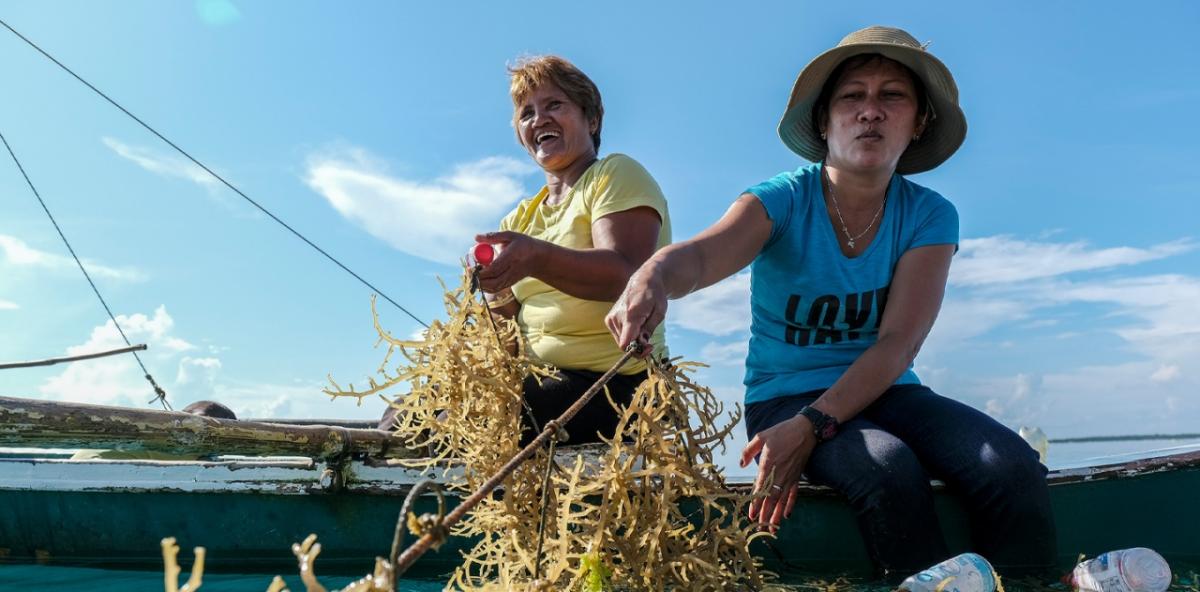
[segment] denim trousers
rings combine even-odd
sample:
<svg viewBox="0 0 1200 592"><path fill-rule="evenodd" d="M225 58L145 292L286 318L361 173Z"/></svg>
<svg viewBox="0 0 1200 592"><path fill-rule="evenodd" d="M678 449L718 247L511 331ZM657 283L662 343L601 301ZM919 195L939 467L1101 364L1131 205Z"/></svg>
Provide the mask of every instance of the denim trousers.
<svg viewBox="0 0 1200 592"><path fill-rule="evenodd" d="M840 426L837 436L816 446L803 472L810 483L827 486L844 495L853 509L868 552L881 576L894 577L910 574L950 557L936 514L930 479L939 479L962 501L969 516L973 550L988 559L1005 576L1043 575L1053 569L1056 561L1056 535L1046 479L1047 470L1039 461L1037 453L1014 432L975 408L939 395L923 385L892 385L881 397L855 417ZM748 437L793 417L802 407L818 399L823 390L749 404L745 410Z"/></svg>

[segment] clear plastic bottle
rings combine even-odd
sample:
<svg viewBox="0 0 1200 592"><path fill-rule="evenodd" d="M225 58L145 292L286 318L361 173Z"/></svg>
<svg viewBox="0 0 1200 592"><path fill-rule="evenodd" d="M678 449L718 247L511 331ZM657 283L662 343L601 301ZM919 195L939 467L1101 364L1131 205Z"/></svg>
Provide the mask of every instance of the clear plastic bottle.
<svg viewBox="0 0 1200 592"><path fill-rule="evenodd" d="M1069 577L1069 584L1078 592L1162 592L1168 589L1172 579L1169 565L1158 553L1150 549L1139 547L1108 552L1078 564Z"/></svg>
<svg viewBox="0 0 1200 592"><path fill-rule="evenodd" d="M1039 455L1039 460L1045 465L1048 453L1048 439L1045 433L1039 427L1032 427L1020 426L1018 433Z"/></svg>
<svg viewBox="0 0 1200 592"><path fill-rule="evenodd" d="M898 590L910 592L935 592L943 582L947 583L940 588L941 592L994 592L997 588L997 579L991 564L980 555L973 553L963 553L911 576L902 582Z"/></svg>

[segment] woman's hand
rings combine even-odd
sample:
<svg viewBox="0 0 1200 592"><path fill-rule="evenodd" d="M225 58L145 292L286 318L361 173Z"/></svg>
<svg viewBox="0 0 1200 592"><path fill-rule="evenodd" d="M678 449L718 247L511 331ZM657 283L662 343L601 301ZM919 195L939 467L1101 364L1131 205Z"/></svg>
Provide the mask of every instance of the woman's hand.
<svg viewBox="0 0 1200 592"><path fill-rule="evenodd" d="M622 350L635 340L641 340L645 346L641 355L645 357L650 355L652 348L648 338L665 317L668 300L662 277L653 265L644 265L633 274L622 293L604 320Z"/></svg>
<svg viewBox="0 0 1200 592"><path fill-rule="evenodd" d="M795 504L799 489L798 484L804 469L816 444L811 422L803 416L797 416L760 432L750 441L742 452L741 467L747 467L755 456L759 456L759 469L755 482L754 493L761 493L766 486L767 496L754 499L749 506L749 518L774 531L785 517L789 516Z"/></svg>
<svg viewBox="0 0 1200 592"><path fill-rule="evenodd" d="M535 275L542 267L546 243L521 233L508 231L500 231L476 235L475 241L501 246L499 253L493 261L479 272L480 287L487 292L498 293L510 287L522 279Z"/></svg>

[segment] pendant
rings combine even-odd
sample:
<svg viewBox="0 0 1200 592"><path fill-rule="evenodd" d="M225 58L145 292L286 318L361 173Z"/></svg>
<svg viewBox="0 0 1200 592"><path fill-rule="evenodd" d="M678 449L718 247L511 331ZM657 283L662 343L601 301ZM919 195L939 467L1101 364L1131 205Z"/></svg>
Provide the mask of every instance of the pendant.
<svg viewBox="0 0 1200 592"><path fill-rule="evenodd" d="M854 249L855 247L855 242L852 238L847 241L847 244L850 249Z"/></svg>

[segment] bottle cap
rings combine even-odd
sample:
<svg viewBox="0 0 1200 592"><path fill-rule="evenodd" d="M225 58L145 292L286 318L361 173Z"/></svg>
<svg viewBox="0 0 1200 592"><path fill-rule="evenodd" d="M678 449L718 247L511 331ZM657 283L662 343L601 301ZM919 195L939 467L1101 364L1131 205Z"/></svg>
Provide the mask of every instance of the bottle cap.
<svg viewBox="0 0 1200 592"><path fill-rule="evenodd" d="M495 250L491 244L487 243L477 243L472 250L472 256L479 265L486 266L491 264L495 257Z"/></svg>

